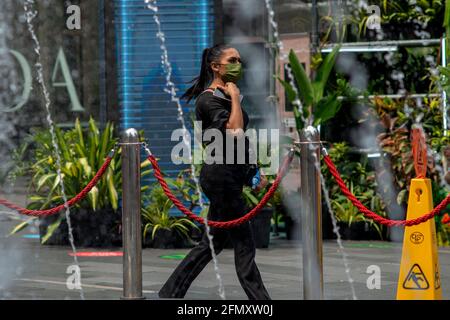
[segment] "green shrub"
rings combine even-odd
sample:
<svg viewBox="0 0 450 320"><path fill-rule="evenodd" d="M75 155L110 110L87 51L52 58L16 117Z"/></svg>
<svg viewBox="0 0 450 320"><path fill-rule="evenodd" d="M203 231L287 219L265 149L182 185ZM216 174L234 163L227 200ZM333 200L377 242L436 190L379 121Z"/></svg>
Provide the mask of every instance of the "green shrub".
<svg viewBox="0 0 450 320"><path fill-rule="evenodd" d="M119 140L115 135L114 125L108 122L101 131L97 126L95 121L91 117L86 128L82 128L78 118L75 123L74 128L66 130L55 128L56 139L61 159L61 175L63 179L65 192L68 200L75 197L92 179L103 164L107 156ZM32 155L30 161L17 164L22 175L31 175L31 181L29 187L29 200L28 209L37 210L48 209L64 203L58 171L55 149L52 143L52 138L49 129L34 130L26 140L26 145L19 148L28 149ZM96 186L89 192L87 197L75 205L73 208L88 209L93 212L103 209L111 209L111 211L117 212L122 191L121 161L120 148L114 155L107 170ZM64 212L59 212L59 218L48 228L48 232L42 240L42 244L46 242L61 223L66 218ZM37 218L33 217L15 227L11 233L17 233ZM149 165L148 160L142 164L143 169ZM150 171L143 171L141 175L147 175Z"/></svg>

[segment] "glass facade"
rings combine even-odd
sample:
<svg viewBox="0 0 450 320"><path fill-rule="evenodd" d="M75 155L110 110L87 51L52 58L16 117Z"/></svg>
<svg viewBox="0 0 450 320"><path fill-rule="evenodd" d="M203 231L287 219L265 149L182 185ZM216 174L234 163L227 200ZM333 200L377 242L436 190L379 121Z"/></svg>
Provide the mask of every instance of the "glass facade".
<svg viewBox="0 0 450 320"><path fill-rule="evenodd" d="M154 12L146 7L143 0L117 0L115 4L115 11L117 39L118 86L121 121L122 128L134 127L138 130L143 130L153 152L158 155L162 168L169 174L177 174L181 168L171 162L171 150L179 141L171 141L172 131L181 127L176 103L172 101L172 97L166 90L168 86L168 81L172 81L176 89L176 96L179 98L189 86L188 82L198 75L203 49L212 45L214 33L214 11L213 1L209 0L194 1L188 0L173 0L157 1L157 13L160 23L161 37L157 36L158 26L153 17ZM172 71L169 80L162 59L161 36L163 37ZM192 127L191 117L193 110L193 103L188 105L182 100L184 119L188 128Z"/></svg>
<svg viewBox="0 0 450 320"><path fill-rule="evenodd" d="M244 96L243 106L249 114L251 120L250 127L275 127L278 125L271 120L276 119L276 108L270 103L269 96L271 95L270 88L274 80L271 76L270 61L272 58L268 44L269 36L269 27L268 16L264 1L258 0L239 1L233 0L223 0L224 37L224 42L231 44L239 50L244 64L244 76L239 86Z"/></svg>
<svg viewBox="0 0 450 320"><path fill-rule="evenodd" d="M176 89L176 96L180 97L189 86L189 82L199 74L202 50L220 42L231 43L240 51L244 62L244 77L239 84L244 97L243 105L250 115L250 127L276 127L276 107L270 103L271 88L274 81L271 76L270 63L272 58L267 44L269 29L264 1L258 0L241 1L227 0L161 0L157 2L161 30L164 34L168 57L172 69L171 78L167 79L162 60L161 39L157 36L158 28L152 13L143 0L88 1L36 1L33 7L37 13L32 22L39 44L45 82L49 91L50 109L53 120L60 127L72 127L77 117L85 126L91 116L102 126L108 121L112 121L121 129L132 127L142 130L152 149L161 159L162 168L169 174L176 174L185 167L173 164L170 155L172 147L180 141L171 141L172 131L181 127L176 104L167 90L167 80L172 81ZM2 11L0 44L4 50L0 50L2 59L8 68L2 68L0 119L6 138L0 139L3 163L14 164L9 154L18 147L33 127L42 128L48 127L43 94L37 79L35 46L28 30L23 3L11 0L3 0ZM187 127L191 130L194 104L181 101L182 110ZM70 8L74 6L79 9L79 26L74 28L69 25L76 15Z"/></svg>
<svg viewBox="0 0 450 320"><path fill-rule="evenodd" d="M92 117L102 123L109 119L114 120L114 90L109 83L114 83L111 60L111 41L107 42L110 34L110 22L106 18L108 2L102 0L94 1L35 1L31 9L36 13L29 25L25 17L24 1L5 0L1 2L0 31L0 59L1 63L0 104L0 126L4 134L0 140L1 157L0 178L4 179L9 167L14 164L10 154L25 140L32 128L44 128L48 127L43 91L37 80L38 75L36 64L38 60L37 51L39 51L44 80L49 94L49 107L54 123L61 127L73 126L76 117L84 124ZM35 31L38 46L33 40L29 31L30 27ZM69 10L70 5L78 8L73 13ZM71 19L79 25L72 28Z"/></svg>

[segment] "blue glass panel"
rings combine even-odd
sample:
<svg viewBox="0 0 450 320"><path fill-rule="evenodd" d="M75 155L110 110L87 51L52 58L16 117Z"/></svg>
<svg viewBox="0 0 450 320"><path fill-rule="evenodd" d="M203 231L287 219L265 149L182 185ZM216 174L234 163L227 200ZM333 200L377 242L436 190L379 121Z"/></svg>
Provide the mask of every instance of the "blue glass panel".
<svg viewBox="0 0 450 320"><path fill-rule="evenodd" d="M186 166L175 165L171 162L170 153L172 147L178 143L170 141L172 131L181 127L181 123L177 119L178 111L175 103L171 102L170 95L164 91L166 84L165 75L161 62L161 54L160 41L156 36L157 26L153 19L153 12L146 7L144 0L115 0L115 8L118 74L118 90L121 121L120 125L122 129L132 127L143 131L150 144L151 148L160 160L163 171L169 175L175 175ZM187 82L196 77L200 69L200 62L203 49L212 45L214 27L213 0L158 0L158 13L165 36L170 61L172 65L172 80L177 88L179 97L188 87ZM183 100L182 105L186 123L191 131L191 119L190 114L194 108L193 104L187 105ZM153 177L142 183L150 183L154 181Z"/></svg>

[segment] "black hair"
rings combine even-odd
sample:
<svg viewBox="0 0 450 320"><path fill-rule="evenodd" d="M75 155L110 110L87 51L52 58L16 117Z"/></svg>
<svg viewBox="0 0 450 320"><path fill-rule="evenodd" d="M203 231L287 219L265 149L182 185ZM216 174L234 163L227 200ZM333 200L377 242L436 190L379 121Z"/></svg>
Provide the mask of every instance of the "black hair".
<svg viewBox="0 0 450 320"><path fill-rule="evenodd" d="M197 98L207 87L213 79L213 72L211 68L211 63L219 60L224 50L231 48L231 46L223 44L217 44L212 47L204 49L202 56L201 69L199 75L188 83L194 83L181 97L181 99L186 99L188 103L192 99Z"/></svg>

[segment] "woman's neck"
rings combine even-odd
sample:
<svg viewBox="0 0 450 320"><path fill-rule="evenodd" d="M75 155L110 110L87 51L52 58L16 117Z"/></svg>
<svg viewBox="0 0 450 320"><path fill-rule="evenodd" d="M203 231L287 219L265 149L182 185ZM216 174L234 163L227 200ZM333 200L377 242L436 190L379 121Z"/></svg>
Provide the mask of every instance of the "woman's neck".
<svg viewBox="0 0 450 320"><path fill-rule="evenodd" d="M214 89L217 88L218 85L222 86L226 86L225 85L224 81L220 78L219 77L215 77L213 81L212 82L209 87Z"/></svg>

